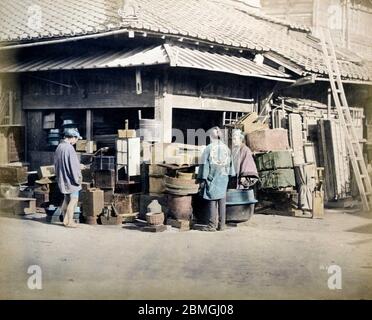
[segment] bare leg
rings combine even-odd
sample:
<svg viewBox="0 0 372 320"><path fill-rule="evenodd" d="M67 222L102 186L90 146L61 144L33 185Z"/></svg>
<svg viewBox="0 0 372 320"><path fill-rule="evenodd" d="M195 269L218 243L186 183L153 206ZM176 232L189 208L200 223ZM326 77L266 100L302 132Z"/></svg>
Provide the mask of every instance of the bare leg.
<svg viewBox="0 0 372 320"><path fill-rule="evenodd" d="M71 197L70 201L67 207L67 213L66 211L68 218L68 226L71 226L76 224L74 221L74 217L75 209L77 205L79 199L77 198Z"/></svg>
<svg viewBox="0 0 372 320"><path fill-rule="evenodd" d="M73 219L75 210L76 207L78 202L78 198L74 197L70 197L70 200L67 208L66 215L65 219L66 219L67 224L64 225L68 226L72 226L76 225Z"/></svg>
<svg viewBox="0 0 372 320"><path fill-rule="evenodd" d="M61 209L63 217L63 221L64 225L66 225L68 221L66 219L66 213L70 198L70 196L66 194L64 195L64 199Z"/></svg>

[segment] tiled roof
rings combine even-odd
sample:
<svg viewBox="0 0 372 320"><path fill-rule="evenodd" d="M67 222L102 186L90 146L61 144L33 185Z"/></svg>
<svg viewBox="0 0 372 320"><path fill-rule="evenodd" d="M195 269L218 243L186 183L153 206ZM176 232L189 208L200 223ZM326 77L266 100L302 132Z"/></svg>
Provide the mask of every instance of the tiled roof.
<svg viewBox="0 0 372 320"><path fill-rule="evenodd" d="M281 81L295 81L283 79L291 76L266 65L259 65L252 61L241 55L234 55L214 50L205 50L189 47L179 44L165 44L163 45L120 50L109 50L73 55L61 53L48 54L44 56L35 57L22 60L7 61L6 63L0 63L0 73L12 73L42 71L59 70L93 69L104 68L119 68L157 65L166 64L172 67L179 67L190 68L228 73L246 76L272 79L276 79L280 78Z"/></svg>
<svg viewBox="0 0 372 320"><path fill-rule="evenodd" d="M197 41L209 42L213 44L265 52L271 51L294 63L307 72L326 73L319 44L316 40L308 36L308 32L297 26L293 26L266 18L256 13L252 13L220 0L125 0L135 8L137 15L135 19L120 16L118 12L121 7L122 0L2 0L0 11L0 42L17 41L22 42L100 33L113 30L124 29L150 33L158 35L178 36ZM343 60L340 64L343 76L350 79L372 80L371 70L366 66ZM42 21L40 29L35 28L35 18L40 5Z"/></svg>
<svg viewBox="0 0 372 320"><path fill-rule="evenodd" d="M280 78L283 80L290 77L289 75L264 64L260 65L241 55L234 55L227 53L216 52L215 50L208 50L173 44L165 44L164 47L168 54L170 61L170 66L175 67L193 68L235 74L243 76L249 76L275 79L274 77Z"/></svg>

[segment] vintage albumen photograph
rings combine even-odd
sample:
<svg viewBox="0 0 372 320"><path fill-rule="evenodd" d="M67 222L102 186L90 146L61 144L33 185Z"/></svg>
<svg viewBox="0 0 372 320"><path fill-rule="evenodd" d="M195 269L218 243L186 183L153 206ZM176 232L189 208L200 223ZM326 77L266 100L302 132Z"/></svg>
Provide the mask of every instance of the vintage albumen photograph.
<svg viewBox="0 0 372 320"><path fill-rule="evenodd" d="M138 309L138 315L234 315L232 300L371 300L372 293L372 0L2 0L0 7L0 300L164 300L164 306L158 309L148 302ZM187 300L228 301L224 304L188 306ZM165 303L172 300L184 301L184 307L176 310Z"/></svg>

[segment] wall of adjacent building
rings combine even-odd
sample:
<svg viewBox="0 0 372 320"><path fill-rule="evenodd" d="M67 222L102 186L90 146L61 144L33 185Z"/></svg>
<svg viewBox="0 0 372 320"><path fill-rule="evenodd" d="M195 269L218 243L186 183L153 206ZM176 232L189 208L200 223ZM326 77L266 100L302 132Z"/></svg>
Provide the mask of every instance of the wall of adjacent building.
<svg viewBox="0 0 372 320"><path fill-rule="evenodd" d="M340 46L350 50L367 60L372 60L372 34L370 31L372 27L372 4L365 0L270 0L261 0L262 12L268 15L282 19L302 24L313 28L314 35L317 35L317 30L321 27L330 27L334 40Z"/></svg>

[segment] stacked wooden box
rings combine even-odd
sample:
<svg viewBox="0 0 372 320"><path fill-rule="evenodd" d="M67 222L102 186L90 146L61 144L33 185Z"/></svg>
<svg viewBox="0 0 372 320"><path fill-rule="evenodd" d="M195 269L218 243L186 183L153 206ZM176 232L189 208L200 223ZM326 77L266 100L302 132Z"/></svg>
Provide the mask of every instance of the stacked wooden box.
<svg viewBox="0 0 372 320"><path fill-rule="evenodd" d="M0 166L0 183L1 187L0 200L0 214L22 215L36 213L36 198L29 198L19 197L19 185L27 182L28 178L27 167L21 166Z"/></svg>
<svg viewBox="0 0 372 320"><path fill-rule="evenodd" d="M151 193L160 194L164 192L165 192L165 188L164 177L166 173L166 168L163 167L155 164L153 165L148 165L148 171L149 183L148 192Z"/></svg>

